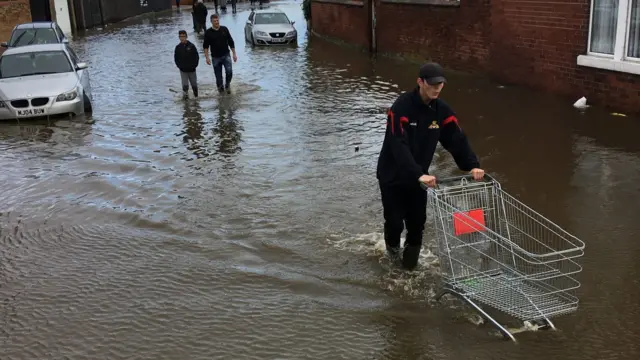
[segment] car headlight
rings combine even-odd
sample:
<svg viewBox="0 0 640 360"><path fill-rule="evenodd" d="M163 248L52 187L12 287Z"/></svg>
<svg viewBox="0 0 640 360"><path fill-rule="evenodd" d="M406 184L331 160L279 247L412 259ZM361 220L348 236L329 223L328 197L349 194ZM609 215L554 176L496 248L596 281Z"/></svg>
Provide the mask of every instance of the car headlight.
<svg viewBox="0 0 640 360"><path fill-rule="evenodd" d="M258 36L267 36L269 35L265 32L261 31L257 31L254 33Z"/></svg>
<svg viewBox="0 0 640 360"><path fill-rule="evenodd" d="M297 33L294 29L294 31L291 31L286 34L286 37L291 37L296 36L296 32Z"/></svg>
<svg viewBox="0 0 640 360"><path fill-rule="evenodd" d="M57 101L69 101L74 100L77 96L77 92L76 90L72 90L72 91L67 92L59 95L56 100Z"/></svg>

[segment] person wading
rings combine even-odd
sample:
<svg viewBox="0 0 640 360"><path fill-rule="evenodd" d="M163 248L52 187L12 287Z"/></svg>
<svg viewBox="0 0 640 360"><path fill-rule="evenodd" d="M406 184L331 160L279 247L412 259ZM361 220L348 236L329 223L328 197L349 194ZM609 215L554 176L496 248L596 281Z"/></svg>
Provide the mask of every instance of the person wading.
<svg viewBox="0 0 640 360"><path fill-rule="evenodd" d="M185 97L188 97L189 83L191 86L195 97L198 97L198 91L196 69L199 63L199 54L197 48L194 44L187 40L187 32L184 30L179 30L179 37L180 43L175 47L174 56L174 61L180 72L183 92Z"/></svg>
<svg viewBox="0 0 640 360"><path fill-rule="evenodd" d="M206 5L201 0L197 0L197 1L193 6L194 21L195 23L194 29L197 34L202 30L206 30L206 19L208 12Z"/></svg>
<svg viewBox="0 0 640 360"><path fill-rule="evenodd" d="M220 25L218 14L212 14L211 19L212 27L206 30L204 37L204 51L207 65L213 65L217 88L221 94L225 91L230 94L230 85L233 73L231 60L233 58L233 62L237 62L237 58L234 41L227 27ZM223 66L225 70L225 81L223 86L222 70ZM211 58L208 51L211 50ZM230 54L230 49L233 57L231 58Z"/></svg>
<svg viewBox="0 0 640 360"><path fill-rule="evenodd" d="M398 257L400 253L400 242L401 234L406 225L407 233L402 258L403 267L412 271L417 265L421 249L426 213L427 192L421 187L420 182L433 188L436 184L436 178L428 172L438 142L451 153L459 169L470 172L475 180L484 178L484 170L480 169L479 162L459 124L455 113L445 102L438 98L446 81L441 65L434 63L427 63L420 67L416 88L399 96L388 111L386 132L378 160L376 175L380 187L384 221L384 236L387 250L392 257Z"/></svg>

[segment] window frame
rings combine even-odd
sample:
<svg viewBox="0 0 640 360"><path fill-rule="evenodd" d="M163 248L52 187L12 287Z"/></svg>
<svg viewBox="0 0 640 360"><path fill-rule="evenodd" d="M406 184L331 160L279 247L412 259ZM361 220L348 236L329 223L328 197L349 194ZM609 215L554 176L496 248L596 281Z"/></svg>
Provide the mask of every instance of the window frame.
<svg viewBox="0 0 640 360"><path fill-rule="evenodd" d="M599 53L591 51L593 20L595 11L594 4L595 0L590 0L589 24L587 40L587 48L586 55L578 55L577 62L578 65L640 75L640 58L627 56L629 47L632 9L633 0L619 0L616 29L614 37L614 54L609 54Z"/></svg>

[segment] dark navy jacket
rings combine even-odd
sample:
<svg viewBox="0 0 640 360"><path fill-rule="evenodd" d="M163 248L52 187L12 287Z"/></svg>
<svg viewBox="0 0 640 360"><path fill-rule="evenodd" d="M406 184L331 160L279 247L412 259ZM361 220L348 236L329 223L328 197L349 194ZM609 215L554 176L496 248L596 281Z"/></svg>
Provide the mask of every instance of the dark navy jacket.
<svg viewBox="0 0 640 360"><path fill-rule="evenodd" d="M426 104L419 95L418 87L412 91L406 92L399 97L388 111L386 132L381 151L379 155L377 167L377 177L381 185L395 185L416 184L420 176L427 174L435 152L438 141L451 153L460 170L469 171L480 166L479 162L459 124L455 113L443 100L437 99Z"/></svg>

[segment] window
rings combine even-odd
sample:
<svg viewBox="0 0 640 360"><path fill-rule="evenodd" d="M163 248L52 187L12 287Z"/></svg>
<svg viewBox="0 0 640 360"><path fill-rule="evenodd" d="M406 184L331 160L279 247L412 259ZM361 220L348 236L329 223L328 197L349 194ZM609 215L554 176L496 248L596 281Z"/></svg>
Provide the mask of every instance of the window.
<svg viewBox="0 0 640 360"><path fill-rule="evenodd" d="M66 54L61 51L48 51L44 52L36 52L6 55L0 58L0 78L8 78L26 76L61 73L72 72L73 70Z"/></svg>
<svg viewBox="0 0 640 360"><path fill-rule="evenodd" d="M633 0L630 12L629 37L628 44L628 50L627 57L640 58L640 0Z"/></svg>
<svg viewBox="0 0 640 360"><path fill-rule="evenodd" d="M591 13L587 55L578 56L578 65L588 66L631 73L640 74L640 0L591 0Z"/></svg>
<svg viewBox="0 0 640 360"><path fill-rule="evenodd" d="M28 45L35 44L52 44L59 43L58 38L53 28L37 28L33 29L19 29L14 32L9 43L9 47L15 47Z"/></svg>
<svg viewBox="0 0 640 360"><path fill-rule="evenodd" d="M255 24L289 24L290 22L286 15L281 13L262 13L256 15L255 20Z"/></svg>

